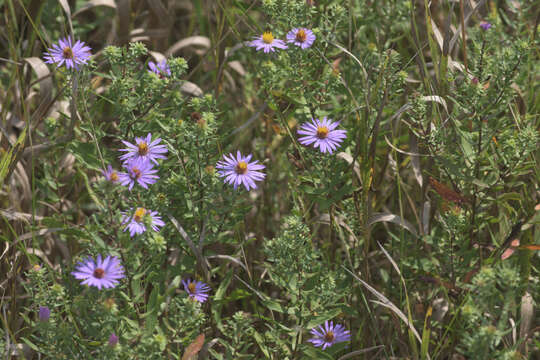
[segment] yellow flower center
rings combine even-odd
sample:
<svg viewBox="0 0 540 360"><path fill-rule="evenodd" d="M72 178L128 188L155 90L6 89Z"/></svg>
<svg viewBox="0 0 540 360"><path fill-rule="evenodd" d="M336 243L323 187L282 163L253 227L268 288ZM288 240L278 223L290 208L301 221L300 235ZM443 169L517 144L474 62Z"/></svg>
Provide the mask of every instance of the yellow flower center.
<svg viewBox="0 0 540 360"><path fill-rule="evenodd" d="M272 33L270 32L264 32L262 36L262 39L264 43L270 44L274 41L274 37Z"/></svg>
<svg viewBox="0 0 540 360"><path fill-rule="evenodd" d="M245 174L247 171L247 163L243 161L240 161L237 165L235 170L237 174Z"/></svg>
<svg viewBox="0 0 540 360"><path fill-rule="evenodd" d="M93 276L96 278L100 279L104 277L105 273L104 269L100 268L96 268L93 273Z"/></svg>
<svg viewBox="0 0 540 360"><path fill-rule="evenodd" d="M138 144L138 154L141 156L143 156L147 154L149 150L148 145L146 142L142 141Z"/></svg>
<svg viewBox="0 0 540 360"><path fill-rule="evenodd" d="M334 333L332 332L334 331L329 331L325 334L324 339L325 341L330 343L330 342L334 341L335 337Z"/></svg>
<svg viewBox="0 0 540 360"><path fill-rule="evenodd" d="M69 47L65 47L63 50L63 57L66 59L72 59L74 55L72 49Z"/></svg>
<svg viewBox="0 0 540 360"><path fill-rule="evenodd" d="M317 128L317 132L316 136L320 139L324 139L328 136L329 130L326 126L318 126Z"/></svg>
<svg viewBox="0 0 540 360"><path fill-rule="evenodd" d="M189 292L191 293L195 293L196 288L196 284L194 282L190 282L188 285Z"/></svg>
<svg viewBox="0 0 540 360"><path fill-rule="evenodd" d="M141 176L142 175L140 170L136 167L134 167L133 166L132 171L134 174L136 179L139 179Z"/></svg>
<svg viewBox="0 0 540 360"><path fill-rule="evenodd" d="M146 213L146 209L142 208L137 208L134 214L133 219L137 222L141 222L142 220L142 219Z"/></svg>
<svg viewBox="0 0 540 360"><path fill-rule="evenodd" d="M296 35L296 39L298 42L302 42L302 43L306 41L307 37L307 36L306 32L302 29L299 29Z"/></svg>
<svg viewBox="0 0 540 360"><path fill-rule="evenodd" d="M110 180L114 182L118 181L118 175L116 171L113 171L110 176Z"/></svg>

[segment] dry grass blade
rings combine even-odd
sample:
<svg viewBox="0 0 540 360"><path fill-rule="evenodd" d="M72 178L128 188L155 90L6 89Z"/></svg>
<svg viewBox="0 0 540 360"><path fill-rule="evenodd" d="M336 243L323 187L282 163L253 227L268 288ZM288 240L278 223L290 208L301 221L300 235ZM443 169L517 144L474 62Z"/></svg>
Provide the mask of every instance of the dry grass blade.
<svg viewBox="0 0 540 360"><path fill-rule="evenodd" d="M361 184L362 182L362 178L361 176L359 164L355 162L352 156L344 152L337 153L337 157L344 160L350 165L354 163L353 170Z"/></svg>
<svg viewBox="0 0 540 360"><path fill-rule="evenodd" d="M162 60L166 60L166 56L159 52L155 51L149 51L149 53L153 58L156 62L161 62Z"/></svg>
<svg viewBox="0 0 540 360"><path fill-rule="evenodd" d="M427 101L436 102L442 105L447 113L448 115L448 108L445 100L441 97L437 95L433 95L431 96L424 96L423 95L422 100Z"/></svg>
<svg viewBox="0 0 540 360"><path fill-rule="evenodd" d="M368 225L370 226L378 222L389 222L394 223L402 227L407 230L415 236L419 236L416 231L412 224L397 215L388 213L374 213L368 220Z"/></svg>
<svg viewBox="0 0 540 360"><path fill-rule="evenodd" d="M6 241L5 243L6 245L4 250L0 256L0 261L3 258L8 251L10 247L9 246L9 242Z"/></svg>
<svg viewBox="0 0 540 360"><path fill-rule="evenodd" d="M409 322L407 316L395 305L385 296L360 278L345 267L341 266L349 273L358 281L370 292L380 300L372 300L372 302L383 306L389 309L397 315L410 329L421 344L422 341L417 330L414 328L413 324Z"/></svg>
<svg viewBox="0 0 540 360"><path fill-rule="evenodd" d="M385 135L385 140L388 145L393 149L398 152L405 155L420 157L420 156L429 157L433 155L427 154L421 154L417 152L408 152L400 149L393 145L387 137Z"/></svg>
<svg viewBox="0 0 540 360"><path fill-rule="evenodd" d="M186 232L176 219L170 214L167 214L168 218L186 242L193 253L196 257L200 267L204 271L207 279L209 275L208 270L208 266L209 266L207 262L202 255L202 252L200 248L196 247L194 243Z"/></svg>
<svg viewBox="0 0 540 360"><path fill-rule="evenodd" d="M32 219L32 214L24 213L8 210L4 210L0 209L0 216L4 217L11 221L23 221L27 223L29 223ZM42 216L37 216L37 215L33 218L38 221L44 220Z"/></svg>
<svg viewBox="0 0 540 360"><path fill-rule="evenodd" d="M478 9L487 1L485 0L480 0L478 4L465 16L464 21L464 25L466 26L470 18L476 11ZM462 32L462 25L460 25L454 35L450 41L448 53L451 53L456 41Z"/></svg>
<svg viewBox="0 0 540 360"><path fill-rule="evenodd" d="M208 259L215 259L213 258L219 259L223 259L231 261L241 266L247 272L249 272L246 266L239 260L233 257L228 255L224 255L218 254L219 255L215 255L207 256Z"/></svg>
<svg viewBox="0 0 540 360"><path fill-rule="evenodd" d="M522 297L520 315L521 313L520 330L519 335L521 340L520 349L521 353L526 357L528 353L527 345L527 341L530 335L530 330L533 322L534 316L534 308L533 299L530 293L526 292Z"/></svg>
<svg viewBox="0 0 540 360"><path fill-rule="evenodd" d="M364 349L354 351L344 355L339 358L338 360L344 360L352 358L358 355L360 355L375 350L384 348L384 346L382 345L377 345L379 346L375 346ZM373 358L378 354L376 354L371 357L372 358Z"/></svg>
<svg viewBox="0 0 540 360"><path fill-rule="evenodd" d="M39 90L40 96L42 100L50 100L52 97L53 81L50 75L50 71L46 64L39 58L35 57L24 58L24 61L29 64L35 73L36 73L37 79L34 83L39 83Z"/></svg>
<svg viewBox="0 0 540 360"><path fill-rule="evenodd" d="M418 148L418 144L416 136L411 131L410 138L410 147L414 155L411 155L411 163L413 168L413 172L416 179L421 188L422 186L423 188L423 178L420 163L420 154L418 153L419 149Z"/></svg>
<svg viewBox="0 0 540 360"><path fill-rule="evenodd" d="M246 75L246 71L240 61L235 60L227 63L227 65L233 69L235 71L242 77Z"/></svg>
<svg viewBox="0 0 540 360"><path fill-rule="evenodd" d="M443 39L442 34L435 23L432 18L430 18L431 22L431 24L434 36L436 41L439 46L441 52L443 49Z"/></svg>
<svg viewBox="0 0 540 360"><path fill-rule="evenodd" d="M402 276L401 272L397 264L386 250L378 241L377 243L378 245L384 254L391 263L395 271L397 272L401 279L405 286L404 280Z"/></svg>
<svg viewBox="0 0 540 360"><path fill-rule="evenodd" d="M424 234L429 234L430 230L430 220L431 202L428 200L424 202L422 214L422 220L423 230Z"/></svg>
<svg viewBox="0 0 540 360"><path fill-rule="evenodd" d="M363 77L364 75L364 79L367 83L368 77L368 75L366 70L364 66L360 60L354 55L349 51L342 46L336 43L329 41L329 43L330 43L339 49L344 52L355 60L355 62L357 62L360 67L362 71Z"/></svg>
<svg viewBox="0 0 540 360"><path fill-rule="evenodd" d="M39 119L43 116L50 107L52 103L53 80L50 72L47 66L40 58L34 57L24 58L24 62L28 63L35 73L38 79L33 83L39 83L39 87L40 101L39 105L32 116L32 120ZM32 124L33 127L37 124Z"/></svg>
<svg viewBox="0 0 540 360"><path fill-rule="evenodd" d="M70 8L68 3L67 0L58 0L62 8L66 14L67 20L69 25L70 33L70 34L73 39L74 34L73 27L71 19L72 17Z"/></svg>
<svg viewBox="0 0 540 360"><path fill-rule="evenodd" d="M161 39L166 38L169 34L169 28L160 28L150 29L138 28L130 31L130 37L132 42L141 41L148 41L151 39Z"/></svg>
<svg viewBox="0 0 540 360"><path fill-rule="evenodd" d="M172 45L166 52L166 56L171 56L175 54L184 48L191 46L195 46L202 47L208 49L212 46L209 38L204 36L192 36L181 40Z"/></svg>
<svg viewBox="0 0 540 360"><path fill-rule="evenodd" d="M13 204L19 204L19 208L22 208L24 201L30 201L32 198L32 189L30 184L30 180L22 161L18 161L13 172L11 179L11 187L12 191L9 192L9 197ZM17 190L17 186L22 190L22 194ZM36 215L36 219L43 219Z"/></svg>
<svg viewBox="0 0 540 360"><path fill-rule="evenodd" d="M337 215L333 217L337 223L345 229L346 229L349 234L355 240L353 241L359 242L359 240L356 236L355 233L351 227L347 224L345 219L341 216ZM327 213L323 213L325 214L320 214L320 215L313 219L314 221L330 225L330 215Z"/></svg>
<svg viewBox="0 0 540 360"><path fill-rule="evenodd" d="M406 303L407 311L409 316L406 318L406 322L402 317L401 319L405 321L407 325L412 325L412 318L410 308L410 304L406 285L405 281L397 264L394 260L382 245L378 241L377 243L383 253L388 259L399 276L401 281L403 285ZM422 350L422 359L430 358L428 353L429 341L429 331L426 331L426 327L425 325L423 331L423 336L420 342ZM409 326L412 333L416 336L418 335L414 327L413 326ZM385 306L391 309L387 303ZM429 313L431 317L431 307ZM412 338L411 341L415 341Z"/></svg>
<svg viewBox="0 0 540 360"><path fill-rule="evenodd" d="M202 348L204 344L205 336L204 334L200 334L186 349L183 356L182 355L182 360L194 360L197 355Z"/></svg>
<svg viewBox="0 0 540 360"><path fill-rule="evenodd" d="M117 8L116 3L112 0L90 0L85 3L81 8L74 13L73 12L72 18L73 18L82 13L88 10L92 9L96 7L103 6L112 8L116 10Z"/></svg>
<svg viewBox="0 0 540 360"><path fill-rule="evenodd" d="M192 96L199 97L203 95L203 93L202 89L195 84L191 82L187 81L185 81L181 86L180 90L185 93Z"/></svg>

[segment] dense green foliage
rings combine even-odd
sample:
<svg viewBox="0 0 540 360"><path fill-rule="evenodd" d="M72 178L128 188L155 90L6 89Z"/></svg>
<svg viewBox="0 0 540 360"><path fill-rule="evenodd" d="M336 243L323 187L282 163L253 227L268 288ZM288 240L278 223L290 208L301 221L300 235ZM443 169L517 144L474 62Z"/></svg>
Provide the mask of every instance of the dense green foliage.
<svg viewBox="0 0 540 360"><path fill-rule="evenodd" d="M534 310L539 299L540 181L540 82L538 5L534 1L310 0L79 1L0 0L0 192L0 354L6 358L91 359L523 359L540 356L539 330ZM137 185L131 189L103 178L107 164L120 171L123 144L150 133L169 149L157 167L159 179L147 189ZM100 289L79 284L72 274L78 262L97 254L117 256L126 272L116 288ZM215 164L237 149L263 164L266 178L250 191L224 183ZM339 122L347 137L332 154L299 143L299 125L324 116ZM70 35L89 44L93 56L79 71L44 63L44 52L60 39ZM281 40L297 26L313 30L317 40L306 50L293 45L266 54L247 43L267 30ZM323 349L309 342L311 330L328 321L344 325L352 339ZM150 219L145 216L146 232L131 237L123 217L140 207L158 212L166 225L152 232ZM210 298L201 304L189 297L181 282L189 277L210 285ZM148 72L148 62L168 59L170 77ZM50 308L50 319L39 319L39 306ZM108 343L112 333L118 335L118 345Z"/></svg>

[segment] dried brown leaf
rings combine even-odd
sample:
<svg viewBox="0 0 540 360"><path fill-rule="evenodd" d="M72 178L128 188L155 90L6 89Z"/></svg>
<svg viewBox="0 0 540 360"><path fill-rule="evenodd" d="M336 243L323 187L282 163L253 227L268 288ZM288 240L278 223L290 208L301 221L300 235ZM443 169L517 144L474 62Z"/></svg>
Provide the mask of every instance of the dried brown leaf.
<svg viewBox="0 0 540 360"><path fill-rule="evenodd" d="M467 204L471 202L462 195L451 189L447 186L439 182L430 176L429 181L431 185L438 194L444 199L460 205Z"/></svg>
<svg viewBox="0 0 540 360"><path fill-rule="evenodd" d="M193 360L194 358L199 352L204 344L205 336L204 334L200 334L186 349L184 354L182 358L182 360Z"/></svg>

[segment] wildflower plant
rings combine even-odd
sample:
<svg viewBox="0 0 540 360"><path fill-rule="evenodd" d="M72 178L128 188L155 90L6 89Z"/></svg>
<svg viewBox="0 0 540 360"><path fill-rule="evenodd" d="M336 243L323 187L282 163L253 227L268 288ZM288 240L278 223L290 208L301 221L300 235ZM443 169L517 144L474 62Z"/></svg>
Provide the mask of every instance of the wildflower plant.
<svg viewBox="0 0 540 360"><path fill-rule="evenodd" d="M44 54L45 62L51 64L56 64L57 68L63 65L68 69L72 69L79 70L80 66L86 64L91 55L90 51L90 47L80 40L75 41L70 37L58 40L58 44L53 44L53 47L48 49L48 51Z"/></svg>
<svg viewBox="0 0 540 360"><path fill-rule="evenodd" d="M259 2L192 2L193 7L164 8L142 2L133 8L98 6L44 2L5 8L10 21L4 25L10 46L0 49L0 126L0 215L1 221L0 288L9 290L2 299L0 347L12 356L32 358L123 359L302 359L379 358L450 359L459 358L498 359L535 357L532 310L538 301L538 179L538 90L534 6L528 1L496 7L489 1L474 9L443 3L405 1L264 0ZM156 19L169 25L155 29Z"/></svg>

